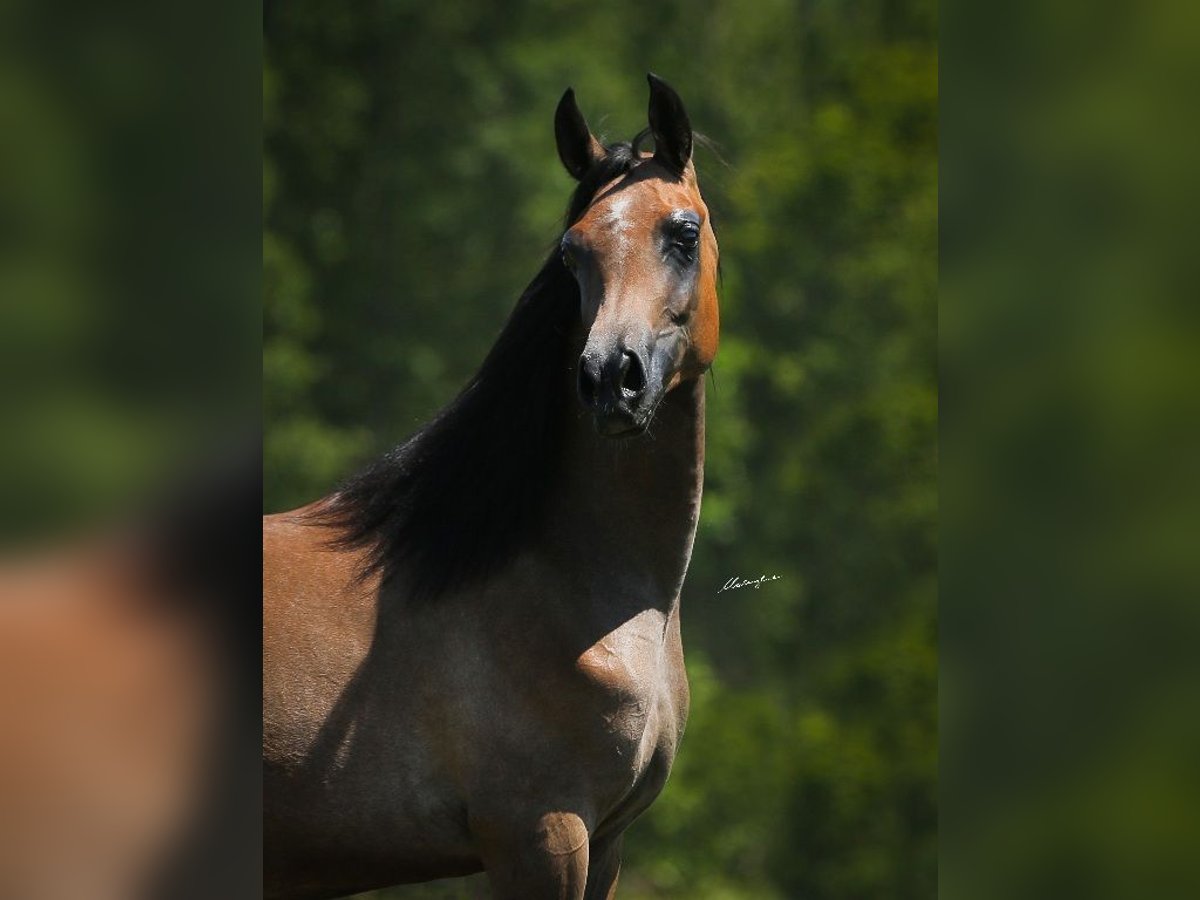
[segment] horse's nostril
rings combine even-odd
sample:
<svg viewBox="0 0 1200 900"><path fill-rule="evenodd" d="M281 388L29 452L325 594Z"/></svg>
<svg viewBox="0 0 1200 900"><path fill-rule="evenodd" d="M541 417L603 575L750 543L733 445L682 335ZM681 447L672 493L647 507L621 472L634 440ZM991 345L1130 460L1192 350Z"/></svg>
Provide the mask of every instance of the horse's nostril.
<svg viewBox="0 0 1200 900"><path fill-rule="evenodd" d="M631 351L625 349L621 365L621 371L622 375L621 386L622 391L628 395L638 396L644 391L646 383L644 370L638 356Z"/></svg>
<svg viewBox="0 0 1200 900"><path fill-rule="evenodd" d="M596 376L590 372L586 357L581 357L578 368L578 389L581 400L586 406L591 407L595 405L598 394L598 385Z"/></svg>

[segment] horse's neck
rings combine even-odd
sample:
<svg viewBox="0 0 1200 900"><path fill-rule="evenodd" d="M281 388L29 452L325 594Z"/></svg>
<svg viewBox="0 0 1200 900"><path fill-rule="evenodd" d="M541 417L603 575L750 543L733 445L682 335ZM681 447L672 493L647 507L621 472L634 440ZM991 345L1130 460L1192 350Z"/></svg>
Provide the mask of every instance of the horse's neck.
<svg viewBox="0 0 1200 900"><path fill-rule="evenodd" d="M576 568L597 582L640 594L635 600L667 611L677 600L690 556L700 509L704 455L704 387L702 378L681 384L664 397L646 435L626 441L614 440L597 435L590 416L582 413L569 415L561 489L554 494L549 524L556 543L569 547L576 558Z"/></svg>

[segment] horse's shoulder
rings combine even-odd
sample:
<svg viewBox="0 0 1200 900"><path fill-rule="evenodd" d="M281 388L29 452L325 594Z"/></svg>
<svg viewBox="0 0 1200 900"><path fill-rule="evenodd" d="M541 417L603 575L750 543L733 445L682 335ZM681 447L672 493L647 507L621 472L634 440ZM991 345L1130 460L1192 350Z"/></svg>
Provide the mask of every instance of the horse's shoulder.
<svg viewBox="0 0 1200 900"><path fill-rule="evenodd" d="M577 656L574 665L576 672L597 686L626 694L656 693L662 681L670 675L669 669L674 659L664 644L669 637L668 623L659 609L647 608L599 636Z"/></svg>

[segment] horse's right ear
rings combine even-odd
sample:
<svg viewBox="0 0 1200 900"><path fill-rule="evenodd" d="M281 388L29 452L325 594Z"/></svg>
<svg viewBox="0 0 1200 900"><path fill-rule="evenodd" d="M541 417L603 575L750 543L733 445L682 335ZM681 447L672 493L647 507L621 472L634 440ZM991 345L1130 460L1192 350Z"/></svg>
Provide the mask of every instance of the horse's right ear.
<svg viewBox="0 0 1200 900"><path fill-rule="evenodd" d="M691 158L693 138L690 122L682 101L674 89L655 74L648 73L650 92L648 119L655 142L655 160L678 175L682 174Z"/></svg>
<svg viewBox="0 0 1200 900"><path fill-rule="evenodd" d="M581 180L591 166L605 154L604 148L591 133L584 117L577 106L573 89L568 88L559 102L555 116L555 133L558 153L563 164L570 175L577 180Z"/></svg>

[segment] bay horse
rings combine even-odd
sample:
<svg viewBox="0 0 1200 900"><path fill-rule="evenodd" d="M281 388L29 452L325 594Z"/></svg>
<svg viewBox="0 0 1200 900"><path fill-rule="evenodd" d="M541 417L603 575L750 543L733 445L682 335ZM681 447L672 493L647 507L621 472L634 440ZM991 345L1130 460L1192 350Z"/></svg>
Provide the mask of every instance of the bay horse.
<svg viewBox="0 0 1200 900"><path fill-rule="evenodd" d="M718 344L717 244L692 161L693 133L683 103L670 85L650 74L649 127L631 141L605 145L592 135L569 88L555 111L555 137L561 162L576 181L562 238L519 301L481 368L455 400L405 443L323 500L264 521L264 890L269 897L318 898L486 870L494 897L506 900L595 900L614 897L624 831L663 789L684 728L689 698L680 635L680 596L700 512L704 451L704 376Z"/></svg>

